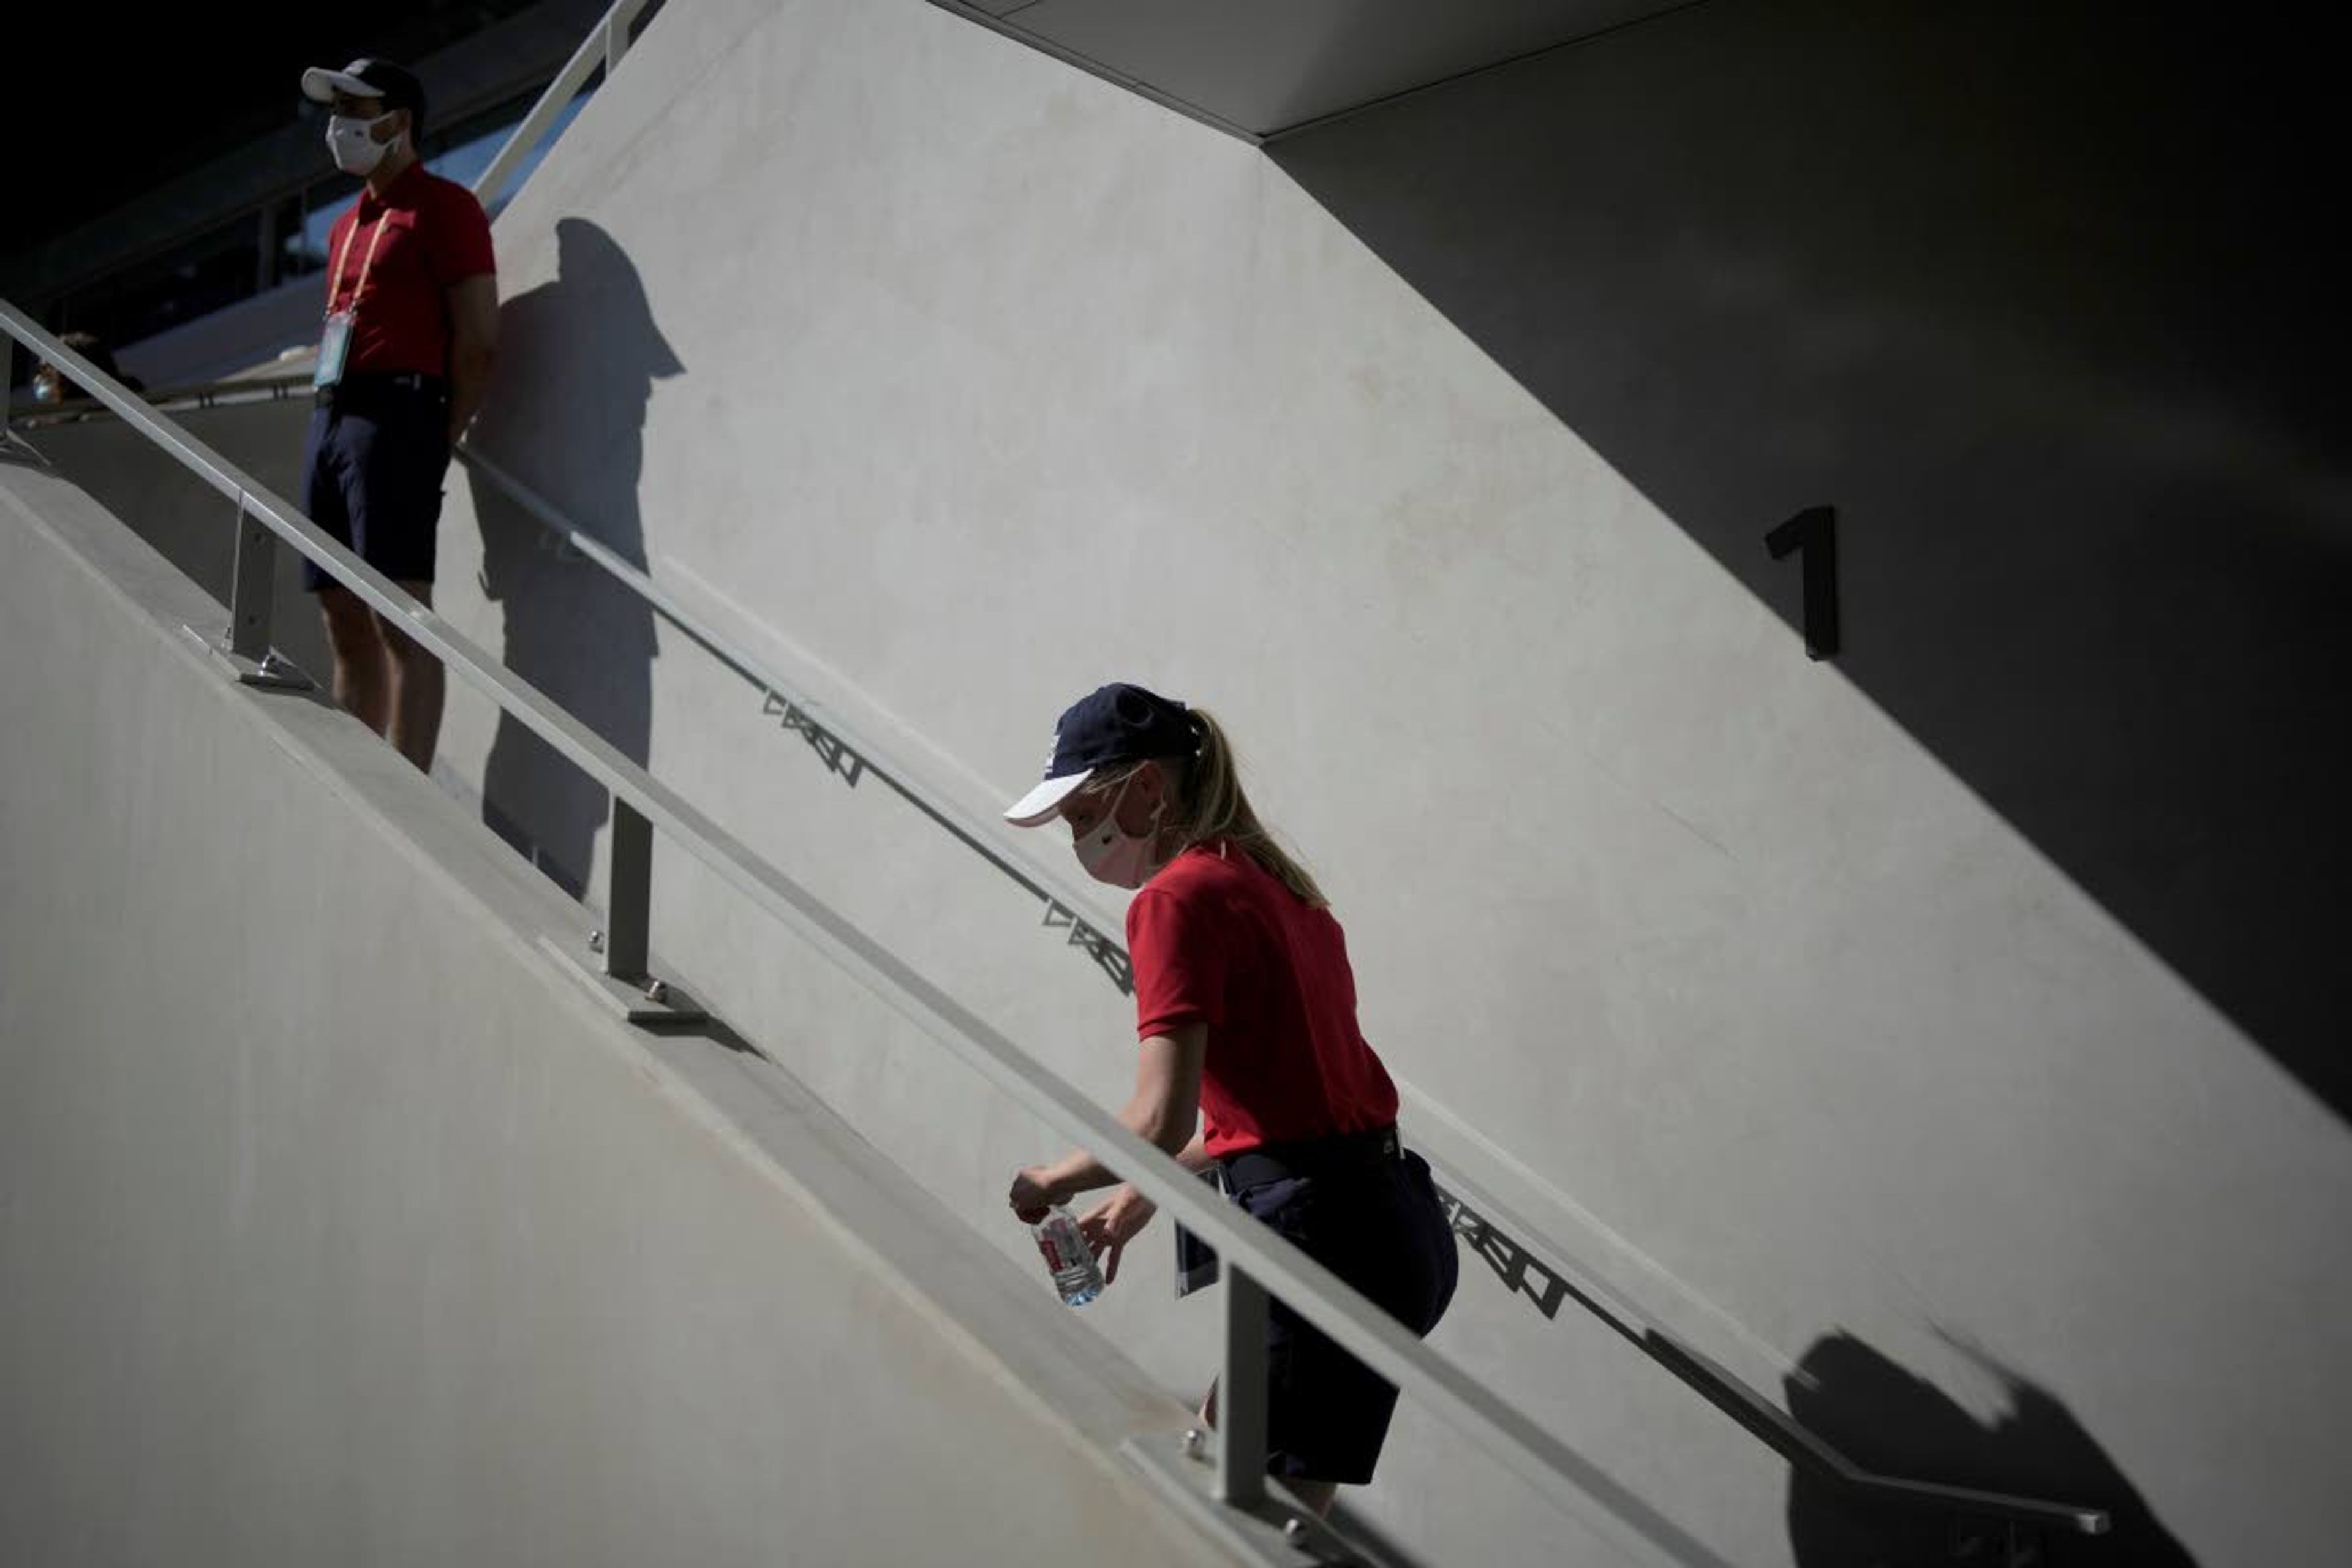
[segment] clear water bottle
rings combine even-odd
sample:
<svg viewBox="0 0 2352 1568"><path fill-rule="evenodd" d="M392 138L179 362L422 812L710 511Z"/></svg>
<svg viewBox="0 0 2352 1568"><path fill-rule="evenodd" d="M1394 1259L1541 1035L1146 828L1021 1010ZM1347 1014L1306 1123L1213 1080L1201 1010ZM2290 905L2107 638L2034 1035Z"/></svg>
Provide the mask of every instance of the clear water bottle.
<svg viewBox="0 0 2352 1568"><path fill-rule="evenodd" d="M1076 1220L1064 1208L1055 1207L1033 1227L1033 1235L1045 1258L1055 1283L1066 1305L1076 1307L1088 1304L1102 1293L1104 1282L1100 1268Z"/></svg>

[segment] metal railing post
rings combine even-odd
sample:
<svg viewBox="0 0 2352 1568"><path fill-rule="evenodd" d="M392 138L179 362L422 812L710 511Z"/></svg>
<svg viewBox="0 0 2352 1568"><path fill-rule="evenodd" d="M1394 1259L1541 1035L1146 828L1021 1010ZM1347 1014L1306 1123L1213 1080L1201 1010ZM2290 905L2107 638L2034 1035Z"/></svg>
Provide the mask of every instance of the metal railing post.
<svg viewBox="0 0 2352 1568"><path fill-rule="evenodd" d="M602 958L601 968L593 968L567 944L542 938L541 946L562 961L589 991L632 1023L690 1023L707 1016L698 1005L667 982L651 973L649 917L654 826L650 817L615 791L611 792L609 857L605 926L590 934L589 950Z"/></svg>
<svg viewBox="0 0 2352 1568"><path fill-rule="evenodd" d="M380 616L403 617L409 637L562 756L601 784L614 800L614 910L624 952L609 969L645 951L652 827L657 826L688 853L1045 1123L1097 1153L1136 1188L1219 1252L1227 1277L1216 1496L1241 1510L1266 1497L1266 1342L1270 1293L1278 1291L1286 1310L1475 1439L1519 1477L1642 1561L1728 1568L1724 1559L1580 1453L1545 1430L1486 1383L1466 1373L1293 1244L1235 1213L1175 1162L1111 1117L1094 1100L751 849L719 824L284 500L0 299L0 331L56 364L133 429L237 506L239 522L256 521L324 570ZM1849 1488L2093 1535L2111 1528L2107 1510L1866 1473L1813 1438L1813 1454ZM634 1022L701 1017L658 979L645 977L640 1005L627 994L634 983L582 965L568 944L542 936L540 943ZM226 660L229 647L190 631ZM1129 1446L1148 1469L1159 1459ZM240 570L259 552L240 552Z"/></svg>
<svg viewBox="0 0 2352 1568"><path fill-rule="evenodd" d="M202 645L240 684L274 689L308 689L313 684L306 674L277 654L271 646L278 541L273 530L252 510L249 493L236 489L235 540L229 597L229 623L226 636L216 638L193 626L183 626L183 632Z"/></svg>
<svg viewBox="0 0 2352 1568"><path fill-rule="evenodd" d="M270 653L277 542L273 532L247 509L247 498L240 492L236 508L236 531L230 599L229 654L258 663L267 660Z"/></svg>
<svg viewBox="0 0 2352 1568"><path fill-rule="evenodd" d="M648 929L653 831L648 819L616 795L612 800L607 923L605 934L604 973L619 980L642 983L646 977L649 944Z"/></svg>
<svg viewBox="0 0 2352 1568"><path fill-rule="evenodd" d="M1214 1496L1231 1506L1249 1507L1265 1499L1268 1298L1261 1283L1226 1259L1223 1268L1225 1294L1222 1370L1216 1394L1217 1458Z"/></svg>

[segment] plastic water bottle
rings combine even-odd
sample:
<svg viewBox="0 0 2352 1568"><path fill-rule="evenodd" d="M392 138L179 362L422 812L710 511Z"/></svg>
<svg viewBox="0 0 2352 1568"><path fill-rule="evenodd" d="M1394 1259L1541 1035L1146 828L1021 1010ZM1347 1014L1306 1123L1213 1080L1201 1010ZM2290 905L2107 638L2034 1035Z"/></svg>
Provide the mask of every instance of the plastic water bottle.
<svg viewBox="0 0 2352 1568"><path fill-rule="evenodd" d="M1064 1208L1055 1207L1033 1227L1033 1235L1045 1258L1055 1283L1066 1305L1076 1307L1089 1303L1102 1293L1104 1282L1100 1268L1076 1220Z"/></svg>

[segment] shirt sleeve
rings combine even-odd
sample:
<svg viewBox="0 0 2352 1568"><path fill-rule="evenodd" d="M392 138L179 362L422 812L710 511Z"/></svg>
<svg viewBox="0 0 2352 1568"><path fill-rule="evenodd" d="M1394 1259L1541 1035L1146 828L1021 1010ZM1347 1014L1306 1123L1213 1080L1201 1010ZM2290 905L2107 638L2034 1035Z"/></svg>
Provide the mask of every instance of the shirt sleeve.
<svg viewBox="0 0 2352 1568"><path fill-rule="evenodd" d="M461 187L447 193L433 215L436 220L427 226L426 258L436 282L446 289L474 276L495 272L495 258L488 220L476 197Z"/></svg>
<svg viewBox="0 0 2352 1568"><path fill-rule="evenodd" d="M1125 921L1137 994L1139 1038L1150 1038L1181 1024L1198 1021L1215 1026L1224 1020L1224 991L1228 959L1213 913L1166 891L1147 888L1131 901Z"/></svg>

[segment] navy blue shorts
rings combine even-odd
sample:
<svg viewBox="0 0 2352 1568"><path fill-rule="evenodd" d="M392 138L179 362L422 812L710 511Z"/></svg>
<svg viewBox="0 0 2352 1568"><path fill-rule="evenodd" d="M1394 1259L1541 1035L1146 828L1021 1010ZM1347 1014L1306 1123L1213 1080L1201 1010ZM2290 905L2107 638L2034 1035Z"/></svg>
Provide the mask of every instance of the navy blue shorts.
<svg viewBox="0 0 2352 1568"><path fill-rule="evenodd" d="M437 526L449 454L446 401L434 383L418 388L357 380L337 390L334 404L314 409L305 447L301 505L315 524L395 582L430 582L435 579ZM335 580L305 558L302 574L305 588L313 593Z"/></svg>
<svg viewBox="0 0 2352 1568"><path fill-rule="evenodd" d="M1235 1187L1232 1201L1284 1236L1416 1334L1426 1336L1451 1301L1458 1279L1457 1246L1423 1159L1406 1150L1389 1158L1355 1162ZM1268 1471L1281 1477L1353 1484L1370 1481L1393 1413L1399 1390L1278 1301L1268 1303Z"/></svg>

